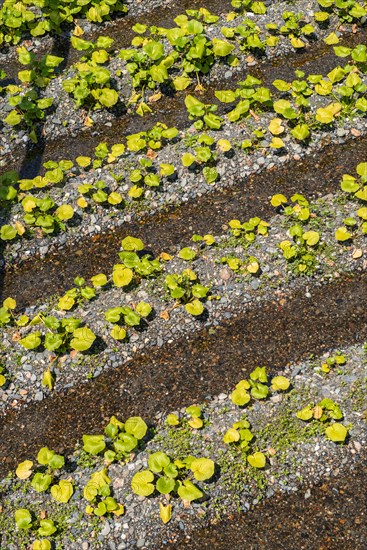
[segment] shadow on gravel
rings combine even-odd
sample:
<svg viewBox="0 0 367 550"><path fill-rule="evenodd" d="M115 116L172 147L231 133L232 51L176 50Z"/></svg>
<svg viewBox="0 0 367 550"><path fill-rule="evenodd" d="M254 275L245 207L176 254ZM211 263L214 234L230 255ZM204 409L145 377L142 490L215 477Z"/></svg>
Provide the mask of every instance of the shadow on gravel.
<svg viewBox="0 0 367 550"><path fill-rule="evenodd" d="M110 369L91 381L51 395L42 402L32 403L18 411L8 409L0 430L0 476L20 461L35 455L41 446L47 446L59 452L70 451L84 433L101 433L111 414L123 419L131 415L140 415L147 420L160 411L168 412L195 402L202 402L210 396L232 389L238 380L247 376L256 365L266 365L271 375L288 364L307 359L311 354L318 355L330 349L363 342L367 337L367 311L364 306L367 293L367 272L319 286L313 285L310 298L305 296L306 289L275 295L271 301L249 305L245 311L233 319L224 321L213 333L213 327L207 327L172 343L152 349L115 369Z"/></svg>

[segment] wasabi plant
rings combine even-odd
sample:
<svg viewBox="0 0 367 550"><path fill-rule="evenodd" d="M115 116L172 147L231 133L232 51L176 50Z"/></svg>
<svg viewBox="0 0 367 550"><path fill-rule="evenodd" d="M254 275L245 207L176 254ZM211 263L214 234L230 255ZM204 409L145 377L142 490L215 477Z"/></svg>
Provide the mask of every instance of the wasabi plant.
<svg viewBox="0 0 367 550"><path fill-rule="evenodd" d="M206 297L209 291L209 287L205 287L198 282L198 278L194 271L188 268L184 270L181 274L177 274L167 275L165 281L167 289L171 297L175 299L177 305L184 304L186 311L192 315L197 316L201 315L204 311L204 307L201 300Z"/></svg>

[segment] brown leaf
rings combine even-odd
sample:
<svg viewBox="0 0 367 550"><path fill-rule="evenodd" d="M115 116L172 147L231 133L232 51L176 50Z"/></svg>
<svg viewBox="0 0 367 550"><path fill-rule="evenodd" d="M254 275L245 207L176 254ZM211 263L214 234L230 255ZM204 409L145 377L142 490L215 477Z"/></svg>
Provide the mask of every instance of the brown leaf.
<svg viewBox="0 0 367 550"><path fill-rule="evenodd" d="M155 159L157 156L157 152L153 151L155 150L150 149L149 148L146 154L146 156L150 159Z"/></svg>
<svg viewBox="0 0 367 550"><path fill-rule="evenodd" d="M76 357L79 352L77 351L79 350L72 350L70 353L70 357L72 358Z"/></svg>
<svg viewBox="0 0 367 550"><path fill-rule="evenodd" d="M356 137L359 137L361 135L361 131L360 131L356 129L353 128L350 130L352 135Z"/></svg>
<svg viewBox="0 0 367 550"><path fill-rule="evenodd" d="M21 338L21 336L19 332L15 332L12 337L12 341L16 342L20 340Z"/></svg>
<svg viewBox="0 0 367 550"><path fill-rule="evenodd" d="M162 94L163 93L159 92L149 97L148 102L150 103L154 103L158 101L162 98Z"/></svg>
<svg viewBox="0 0 367 550"><path fill-rule="evenodd" d="M354 249L353 254L352 252L352 257L353 259L357 259L361 257L362 257L363 253L361 249Z"/></svg>
<svg viewBox="0 0 367 550"><path fill-rule="evenodd" d="M165 310L161 311L161 312L159 316L161 316L159 317L167 321L171 318L170 317L168 310Z"/></svg>
<svg viewBox="0 0 367 550"><path fill-rule="evenodd" d="M315 406L313 410L313 415L315 419L320 419L323 413L323 411L322 407L318 406Z"/></svg>

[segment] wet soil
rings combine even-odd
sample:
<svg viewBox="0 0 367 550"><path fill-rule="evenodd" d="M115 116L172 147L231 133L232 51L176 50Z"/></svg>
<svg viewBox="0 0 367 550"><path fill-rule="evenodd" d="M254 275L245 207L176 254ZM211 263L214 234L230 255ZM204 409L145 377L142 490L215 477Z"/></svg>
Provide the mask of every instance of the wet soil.
<svg viewBox="0 0 367 550"><path fill-rule="evenodd" d="M154 105L153 112L141 117L127 113L125 109L117 110L110 126L100 125L90 128L84 127L76 137L68 136L56 140L40 138L37 145L18 146L16 151L12 152L12 157L6 158L8 170L12 169L20 171L22 178L32 178L38 175L43 159L58 161L65 158L69 158L71 149L75 157L79 155L90 155L93 148L97 146L102 140L109 145L117 142L115 137L148 130L156 123L162 121L169 126L174 126L181 130L188 127L191 123L188 118L184 100L187 93L194 93L194 87L190 87L183 93L175 93L164 95L162 99ZM335 56L332 49L322 42L316 42L314 46L304 52L298 52L262 63L255 67L244 67L235 76L237 82L250 73L263 79L265 85L270 86L273 80L279 78L289 80L294 79L294 70L301 69L307 72L325 74L336 66L346 64L347 60ZM212 80L207 88L199 98L205 103L214 103L218 105L217 114L222 116L233 108L233 104L222 104L215 98L215 90L233 88L233 81L224 80ZM345 35L339 44L353 47L367 38L367 29L361 29L358 33ZM273 93L278 94L277 90L273 87Z"/></svg>
<svg viewBox="0 0 367 550"><path fill-rule="evenodd" d="M305 297L305 289L292 293L277 294L272 301L247 307L241 315L225 322L214 331L206 328L171 344L156 348L112 370L107 371L92 381L53 395L42 402L34 403L17 411L12 410L3 418L0 430L0 475L4 474L22 460L35 455L41 446L48 446L60 452L69 452L84 433L99 433L112 414L122 418L136 413L150 420L159 411L168 411L203 400L233 387L238 380L247 376L256 365L266 365L272 374L290 363L308 358L310 354L320 354L329 349L364 341L367 337L367 312L364 301L367 295L367 272L311 289L311 298Z"/></svg>
<svg viewBox="0 0 367 550"><path fill-rule="evenodd" d="M174 550L188 549L193 550L232 550L236 548L252 550L364 550L367 546L367 500L366 496L367 478L367 462L365 458L355 470L348 472L342 472L339 476L311 488L311 497L305 500L304 489L290 496L275 496L259 505L246 514L233 515L218 523L197 531L189 537L182 538L176 543L160 546Z"/></svg>
<svg viewBox="0 0 367 550"><path fill-rule="evenodd" d="M367 137L336 146L330 145L300 161L292 160L282 167L253 176L246 180L241 179L230 189L202 196L200 200L194 199L176 208L169 208L167 212L145 217L139 222L125 224L116 230L100 234L89 238L85 237L79 244L72 244L50 254L43 260L34 257L20 265L8 266L0 277L0 297L13 296L17 301L18 307L22 308L50 294L63 292L72 286L75 275L89 277L100 271L108 272L116 261L121 239L128 235L139 237L156 255L163 250L172 251L174 247L189 240L194 233L208 233L219 234L223 232L222 226L232 219L238 218L244 220L252 216L270 217L275 213L268 198L277 192L290 196L297 191L309 197L337 191L343 173L354 173L356 164L366 160L367 148Z"/></svg>

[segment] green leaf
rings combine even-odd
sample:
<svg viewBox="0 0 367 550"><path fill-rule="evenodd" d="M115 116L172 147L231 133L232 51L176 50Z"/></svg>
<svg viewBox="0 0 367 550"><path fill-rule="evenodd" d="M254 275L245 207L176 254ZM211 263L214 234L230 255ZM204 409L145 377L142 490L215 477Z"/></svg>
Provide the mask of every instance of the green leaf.
<svg viewBox="0 0 367 550"><path fill-rule="evenodd" d="M65 221L70 220L74 215L74 210L71 205L66 204L60 206L56 209L55 214L60 220Z"/></svg>
<svg viewBox="0 0 367 550"><path fill-rule="evenodd" d="M148 461L148 465L151 471L155 473L161 473L164 468L170 464L170 458L163 452L160 451L153 453L149 456Z"/></svg>
<svg viewBox="0 0 367 550"><path fill-rule="evenodd" d="M143 438L146 435L148 427L141 417L135 416L137 417L131 417L126 420L125 425L125 430L128 434L132 434L133 435L139 440Z"/></svg>
<svg viewBox="0 0 367 550"><path fill-rule="evenodd" d="M119 326L120 325L114 325L112 329L111 330L110 334L113 339L120 341L125 339L127 334L125 329L124 328Z"/></svg>
<svg viewBox="0 0 367 550"><path fill-rule="evenodd" d="M54 499L62 503L67 503L70 499L74 492L73 485L70 481L64 480L60 480L58 484L53 485L51 488L51 493Z"/></svg>
<svg viewBox="0 0 367 550"><path fill-rule="evenodd" d="M307 406L300 411L296 412L296 417L304 421L310 420L313 416L312 408L309 406Z"/></svg>
<svg viewBox="0 0 367 550"><path fill-rule="evenodd" d="M38 530L38 534L42 536L49 536L55 533L57 529L56 528L52 519L43 519L45 520L40 520L40 526Z"/></svg>
<svg viewBox="0 0 367 550"><path fill-rule="evenodd" d="M154 480L154 475L151 471L147 470L142 471L137 473L133 476L131 484L132 489L134 493L140 496L147 496L151 495L154 491L154 486L152 483Z"/></svg>
<svg viewBox="0 0 367 550"><path fill-rule="evenodd" d="M185 480L182 485L178 488L177 492L180 497L184 500L190 502L194 500L200 499L203 495L203 494L191 481L187 480Z"/></svg>
<svg viewBox="0 0 367 550"><path fill-rule="evenodd" d="M170 478L164 477L160 477L157 482L156 484L156 488L161 494L165 494L166 495L170 493L174 490L175 486L175 480Z"/></svg>
<svg viewBox="0 0 367 550"><path fill-rule="evenodd" d="M272 379L271 383L271 387L273 391L285 391L289 388L290 384L289 380L286 377L282 376L276 376Z"/></svg>
<svg viewBox="0 0 367 550"><path fill-rule="evenodd" d="M74 349L80 351L86 351L92 346L94 342L96 337L92 331L87 327L76 328L73 333L73 337L69 345Z"/></svg>
<svg viewBox="0 0 367 550"><path fill-rule="evenodd" d="M232 392L231 396L231 399L234 404L239 406L243 406L247 404L250 401L251 397L249 393L247 392L245 388L237 388Z"/></svg>
<svg viewBox="0 0 367 550"><path fill-rule="evenodd" d="M192 249L188 247L181 249L178 256L179 256L179 258L189 261L193 260L196 256L196 252Z"/></svg>
<svg viewBox="0 0 367 550"><path fill-rule="evenodd" d="M32 550L51 550L51 544L49 540L47 539L46 539L38 540L38 539L33 542L33 546Z"/></svg>
<svg viewBox="0 0 367 550"><path fill-rule="evenodd" d="M240 436L239 431L233 428L229 428L223 437L223 441L228 444L234 442L236 442L240 440Z"/></svg>
<svg viewBox="0 0 367 550"><path fill-rule="evenodd" d="M160 507L160 517L164 524L167 524L170 520L172 516L172 505L168 504L169 505L164 506L162 502L159 503Z"/></svg>
<svg viewBox="0 0 367 550"><path fill-rule="evenodd" d="M91 454L96 455L102 452L106 447L105 441L103 435L83 435L83 449L87 452Z"/></svg>
<svg viewBox="0 0 367 550"><path fill-rule="evenodd" d="M98 288L101 287L105 286L107 284L108 280L105 274L101 273L91 277L91 281L94 287Z"/></svg>
<svg viewBox="0 0 367 550"><path fill-rule="evenodd" d="M147 303L142 301L137 304L135 310L136 308L136 311L140 316L144 318L149 316L152 311L152 307Z"/></svg>
<svg viewBox="0 0 367 550"><path fill-rule="evenodd" d="M210 459L204 458L200 458L194 460L191 464L190 468L194 475L195 479L202 481L210 479L214 474L215 466L214 462Z"/></svg>
<svg viewBox="0 0 367 550"><path fill-rule="evenodd" d="M3 225L0 230L0 239L3 240L12 240L17 237L17 229L10 225Z"/></svg>
<svg viewBox="0 0 367 550"><path fill-rule="evenodd" d="M23 338L23 339L19 340L19 344L26 349L31 350L35 349L39 347L41 343L41 333L38 331L35 332L30 334Z"/></svg>
<svg viewBox="0 0 367 550"><path fill-rule="evenodd" d="M200 301L199 299L195 299L185 305L185 308L188 313L195 316L198 316L202 314L204 310L204 306L203 305Z"/></svg>
<svg viewBox="0 0 367 550"><path fill-rule="evenodd" d="M52 481L51 475L47 474L43 474L39 472L37 472L33 477L31 483L32 487L37 491L35 492L43 492L47 491Z"/></svg>
<svg viewBox="0 0 367 550"><path fill-rule="evenodd" d="M17 509L15 512L15 520L18 528L21 529L25 530L30 528L32 523L32 520L30 512L26 509Z"/></svg>
<svg viewBox="0 0 367 550"><path fill-rule="evenodd" d="M213 38L212 42L213 46L213 52L216 57L224 57L228 55L233 51L234 47L234 45L225 40L222 40L217 38Z"/></svg>
<svg viewBox="0 0 367 550"><path fill-rule="evenodd" d="M4 120L5 122L6 123L12 126L18 125L22 121L22 117L16 110L12 110Z"/></svg>
<svg viewBox="0 0 367 550"><path fill-rule="evenodd" d="M143 50L149 57L151 60L155 61L159 60L164 54L164 45L159 42L153 41L149 41L148 43L143 46Z"/></svg>
<svg viewBox="0 0 367 550"><path fill-rule="evenodd" d="M196 160L196 158L193 154L189 153L184 153L181 158L182 164L184 167L188 167L192 165Z"/></svg>
<svg viewBox="0 0 367 550"><path fill-rule="evenodd" d="M116 287L120 288L123 287L128 286L131 282L133 278L133 272L130 268L126 268L123 264L115 264L113 268L113 281Z"/></svg>
<svg viewBox="0 0 367 550"><path fill-rule="evenodd" d="M352 238L351 232L350 234L347 229L347 228L343 226L344 227L339 227L335 232L335 237L337 241L342 242L346 241Z"/></svg>
<svg viewBox="0 0 367 550"><path fill-rule="evenodd" d="M252 455L247 455L247 460L252 467L257 468L264 468L266 464L266 460L265 455L261 452L256 452Z"/></svg>
<svg viewBox="0 0 367 550"><path fill-rule="evenodd" d="M33 462L29 460L26 460L18 465L16 470L16 474L19 479L27 479L31 476L32 472Z"/></svg>
<svg viewBox="0 0 367 550"><path fill-rule="evenodd" d="M331 441L336 442L344 442L348 434L348 430L342 424L338 423L333 423L327 427L325 431L326 435Z"/></svg>

